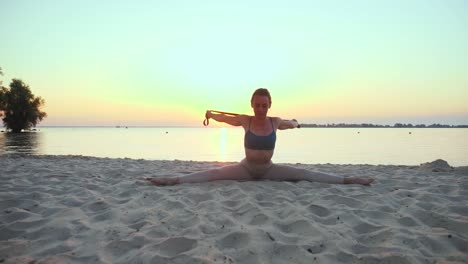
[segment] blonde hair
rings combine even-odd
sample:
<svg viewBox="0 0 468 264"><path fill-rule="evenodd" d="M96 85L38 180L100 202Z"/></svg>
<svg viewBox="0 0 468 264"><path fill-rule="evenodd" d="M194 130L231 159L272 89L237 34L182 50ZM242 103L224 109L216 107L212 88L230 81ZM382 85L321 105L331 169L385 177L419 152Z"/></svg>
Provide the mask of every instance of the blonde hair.
<svg viewBox="0 0 468 264"><path fill-rule="evenodd" d="M268 97L270 106L271 106L272 102L271 96L269 91L267 90L269 89L263 88L260 88L256 89L251 98L251 103L253 102L254 96L258 95L259 96L266 96Z"/></svg>

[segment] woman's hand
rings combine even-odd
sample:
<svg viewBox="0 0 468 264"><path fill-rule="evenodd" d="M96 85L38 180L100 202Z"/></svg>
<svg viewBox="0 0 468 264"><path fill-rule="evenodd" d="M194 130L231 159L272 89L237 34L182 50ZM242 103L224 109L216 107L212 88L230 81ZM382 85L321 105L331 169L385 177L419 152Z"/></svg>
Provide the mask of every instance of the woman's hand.
<svg viewBox="0 0 468 264"><path fill-rule="evenodd" d="M293 120L296 124L295 128L296 126L296 128L300 128L300 124L299 123L296 119L292 119L292 122Z"/></svg>
<svg viewBox="0 0 468 264"><path fill-rule="evenodd" d="M212 112L209 110L207 110L205 114L205 117L208 119L212 118Z"/></svg>

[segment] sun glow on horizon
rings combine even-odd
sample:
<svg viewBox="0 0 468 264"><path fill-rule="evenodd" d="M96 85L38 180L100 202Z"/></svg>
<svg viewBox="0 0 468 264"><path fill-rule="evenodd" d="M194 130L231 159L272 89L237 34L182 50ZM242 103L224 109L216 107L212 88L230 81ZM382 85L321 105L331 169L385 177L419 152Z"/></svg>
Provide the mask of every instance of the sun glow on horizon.
<svg viewBox="0 0 468 264"><path fill-rule="evenodd" d="M265 1L240 1L224 3L214 1L154 2L150 1L138 3L105 1L72 3L45 0L40 3L19 0L0 3L0 7L4 12L0 34L5 37L0 50L0 66L5 74L1 79L6 87L12 78L20 78L31 87L34 94L45 99L48 116L40 125L72 125L201 126L205 111L211 109L252 115L250 97L255 88L266 87L272 92L273 104L269 114L287 118L295 118L305 123L350 122L382 123L406 122L468 124L468 52L467 48L468 3L461 1L387 1L371 2L356 0L341 2L324 2L299 0L291 2Z"/></svg>

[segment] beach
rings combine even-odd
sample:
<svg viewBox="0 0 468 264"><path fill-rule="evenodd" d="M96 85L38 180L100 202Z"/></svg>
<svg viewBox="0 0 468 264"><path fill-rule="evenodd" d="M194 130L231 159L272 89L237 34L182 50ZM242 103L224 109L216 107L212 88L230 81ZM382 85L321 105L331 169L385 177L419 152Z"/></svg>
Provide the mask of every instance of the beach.
<svg viewBox="0 0 468 264"><path fill-rule="evenodd" d="M26 155L0 155L0 263L468 263L468 167L452 167L440 159L418 166L322 164L288 164L293 166L346 176L374 177L376 181L372 186L350 185L334 185L314 182L226 181L159 187L147 182L142 178L185 174L231 164L227 162L210 162L170 160L117 159L80 156Z"/></svg>

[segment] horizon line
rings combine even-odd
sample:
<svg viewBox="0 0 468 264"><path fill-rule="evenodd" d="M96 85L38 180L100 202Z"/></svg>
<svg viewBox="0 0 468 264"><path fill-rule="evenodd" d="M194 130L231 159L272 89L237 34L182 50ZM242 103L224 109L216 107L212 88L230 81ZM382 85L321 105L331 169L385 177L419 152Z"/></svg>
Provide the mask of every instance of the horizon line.
<svg viewBox="0 0 468 264"><path fill-rule="evenodd" d="M447 126L451 127L464 126L468 126L468 124L453 124L431 123L432 124L419 123L415 124L411 123L402 123L398 122L391 125L386 125L375 123L346 123L340 122L342 123L300 123L300 125L305 127L310 126L326 126L330 127L345 126L367 126L394 127L396 128L409 126L413 126L413 128L419 128L416 126ZM115 128L170 128L190 128L207 127L211 126L185 125L38 125L32 128L51 127L92 127ZM210 127L214 128L220 127L215 125ZM396 126L400 124L402 126Z"/></svg>

